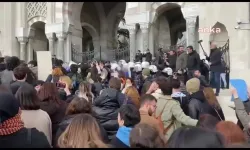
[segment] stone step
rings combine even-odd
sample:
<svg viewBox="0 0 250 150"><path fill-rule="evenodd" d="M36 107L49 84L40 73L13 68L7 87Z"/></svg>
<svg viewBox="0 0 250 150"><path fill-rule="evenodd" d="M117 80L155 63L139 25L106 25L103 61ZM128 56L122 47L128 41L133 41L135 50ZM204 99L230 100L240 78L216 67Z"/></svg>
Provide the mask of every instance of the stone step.
<svg viewBox="0 0 250 150"><path fill-rule="evenodd" d="M235 123L237 123L237 119L236 117L235 110L232 108L230 107L234 107L234 103L235 102L231 101L231 95L226 92L224 93L220 93L220 94L217 98L220 105L222 109L225 116L225 120L227 121L231 121ZM226 96L227 95L229 96Z"/></svg>

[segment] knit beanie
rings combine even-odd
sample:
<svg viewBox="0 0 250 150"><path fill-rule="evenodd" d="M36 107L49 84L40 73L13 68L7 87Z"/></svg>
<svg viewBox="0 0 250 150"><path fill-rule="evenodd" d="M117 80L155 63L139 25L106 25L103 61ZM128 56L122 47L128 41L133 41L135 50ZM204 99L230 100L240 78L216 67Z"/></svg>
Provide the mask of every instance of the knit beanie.
<svg viewBox="0 0 250 150"><path fill-rule="evenodd" d="M197 78L193 78L189 80L186 82L186 91L189 93L195 93L199 91L200 87L200 80Z"/></svg>
<svg viewBox="0 0 250 150"><path fill-rule="evenodd" d="M146 68L144 68L142 72L142 75L147 76L151 75L150 74L150 69Z"/></svg>

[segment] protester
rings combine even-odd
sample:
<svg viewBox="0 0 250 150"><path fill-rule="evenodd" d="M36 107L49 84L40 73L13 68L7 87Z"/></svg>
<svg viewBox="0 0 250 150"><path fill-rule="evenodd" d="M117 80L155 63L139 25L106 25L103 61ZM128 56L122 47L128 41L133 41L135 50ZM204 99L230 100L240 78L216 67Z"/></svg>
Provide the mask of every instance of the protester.
<svg viewBox="0 0 250 150"><path fill-rule="evenodd" d="M107 148L108 146L102 141L101 136L100 130L95 118L88 114L80 114L73 118L73 119L69 125L66 129L61 135L58 140L58 146L61 148Z"/></svg>
<svg viewBox="0 0 250 150"><path fill-rule="evenodd" d="M92 115L92 108L91 103L89 103L86 99L82 98L80 98L76 97L70 102L67 108L64 119L60 122L56 135L56 139L60 138L59 137L65 130L72 121L76 115L77 116L79 114L88 114ZM101 126L99 122L97 122L99 126L101 135L104 142L108 142L108 139L107 134L103 127Z"/></svg>
<svg viewBox="0 0 250 150"><path fill-rule="evenodd" d="M59 99L59 94L55 84L51 83L44 83L38 92L38 96L40 100L39 104L41 109L48 113L52 122L52 145L54 145L54 140L59 123L61 122L64 116L67 106L66 102L63 101Z"/></svg>
<svg viewBox="0 0 250 150"><path fill-rule="evenodd" d="M218 133L207 130L201 128L193 127L183 127L174 131L174 132L168 141L167 146L167 148L224 148L224 138Z"/></svg>
<svg viewBox="0 0 250 150"><path fill-rule="evenodd" d="M39 100L36 94L36 90L30 85L28 83L24 83L18 90L16 93L16 99L19 101L22 112L21 115L22 121L24 122L24 126L27 128L35 128L41 132L42 132L45 134L50 145L52 144L52 125L51 120L48 114L44 111L40 109Z"/></svg>
<svg viewBox="0 0 250 150"><path fill-rule="evenodd" d="M86 82L82 82L81 84L80 82L79 90L77 94L78 97L86 99L86 100L92 104L94 100L94 95L91 91L91 87L92 88L90 84ZM99 93L101 91L100 89Z"/></svg>
<svg viewBox="0 0 250 150"><path fill-rule="evenodd" d="M161 133L163 132L161 128L160 127L158 120L153 117L154 112L155 113L157 106L156 107L157 102L156 98L153 96L149 94L146 94L142 96L140 100L140 110L139 108L141 120L140 123L144 123L149 125L157 129L157 132L158 130L160 134Z"/></svg>
<svg viewBox="0 0 250 150"><path fill-rule="evenodd" d="M131 130L130 137L130 147L133 148L164 148L166 144L166 140L165 140L163 135L159 133L156 129L151 126L147 124L146 124L141 123L137 125Z"/></svg>
<svg viewBox="0 0 250 150"><path fill-rule="evenodd" d="M140 114L137 108L134 106L130 104L126 104L128 105L123 105L119 110L118 116L118 120L119 128L117 132L115 138L114 136L111 142L111 146L112 145L116 148L128 148L130 147L129 140L130 133L133 127L140 122Z"/></svg>
<svg viewBox="0 0 250 150"><path fill-rule="evenodd" d="M172 88L173 88L172 91L171 97L175 100L177 100L179 102L182 109L185 114L188 115L189 111L188 105L190 101L190 97L184 93L182 92L181 91L180 86L181 84L179 80L177 79L173 79L171 80Z"/></svg>
<svg viewBox="0 0 250 150"><path fill-rule="evenodd" d="M158 77L151 85L147 93L149 94L152 93L152 94L157 100L157 106L155 116L160 119L163 123L163 134L165 135L166 139L170 139L169 138L176 129L182 126L183 123L185 125L196 126L198 120L193 119L188 116L186 116L182 109L177 101L172 99L171 97L172 91L172 87L171 82L170 80L165 78L166 77Z"/></svg>
<svg viewBox="0 0 250 150"><path fill-rule="evenodd" d="M74 93L79 87L79 85L82 80L81 76L78 72L78 65L74 64L70 65L70 72L66 75L72 80L73 88L72 86L73 92Z"/></svg>
<svg viewBox="0 0 250 150"><path fill-rule="evenodd" d="M2 84L6 84L9 85L13 80L13 72L14 68L16 68L19 64L20 66L20 59L18 57L12 56L13 57L9 57L5 59L6 63L6 68L2 73L1 78L1 82Z"/></svg>
<svg viewBox="0 0 250 150"><path fill-rule="evenodd" d="M23 122L21 118L21 114L22 112L19 106L19 104L15 97L10 93L5 92L1 92L0 95L0 113L1 111L0 118L1 118L0 123L0 147L3 148L49 148L51 147L44 133L39 131L35 128L25 128Z"/></svg>
<svg viewBox="0 0 250 150"><path fill-rule="evenodd" d="M11 83L10 87L12 91L13 94L15 95L17 91L21 86L22 85L25 83L27 77L27 73L25 67L19 66L20 67L16 67L13 71L13 73L15 80L13 83Z"/></svg>
<svg viewBox="0 0 250 150"><path fill-rule="evenodd" d="M212 88L211 87L207 87L203 89L204 95L209 105L214 109L214 113L212 115L217 118L217 119L221 121L226 119L225 118L225 117L221 107Z"/></svg>
<svg viewBox="0 0 250 150"><path fill-rule="evenodd" d="M128 97L129 97L135 106L139 109L140 105L140 97L139 93L134 85L134 81L130 78L128 78L127 80L126 78L126 83L124 89L122 90L122 94L123 93Z"/></svg>
<svg viewBox="0 0 250 150"><path fill-rule="evenodd" d="M250 130L249 132L250 126L250 117L249 112L248 114L243 103L239 98L237 91L235 88L232 88L232 94L234 98L235 108L236 113L239 119L243 126L243 130L245 135L247 138L248 142L250 142Z"/></svg>
<svg viewBox="0 0 250 150"><path fill-rule="evenodd" d="M203 91L201 90L200 89L200 80L196 78L191 78L193 79L188 80L186 84L186 89L187 91L190 95L190 101L188 105L189 112L188 113L189 116L194 119L199 119L200 115L205 114L210 114L214 116L219 118L219 120L223 120L224 119L222 116L218 116L217 112L217 110L213 108L216 106L212 106L210 104L211 103L212 105L212 100L214 101L217 101L212 98L210 98L211 100L210 100L211 102L210 103L206 100L206 98ZM214 102L213 101L213 105L216 103ZM219 105L215 105L217 106Z"/></svg>
<svg viewBox="0 0 250 150"><path fill-rule="evenodd" d="M216 126L216 131L220 133L225 139L225 145L238 144L243 144L247 142L247 140L242 130L234 123L230 121L223 121L219 122Z"/></svg>
<svg viewBox="0 0 250 150"><path fill-rule="evenodd" d="M215 131L216 124L219 123L219 120L215 117L211 115L207 114L204 114L200 116L199 119L198 124L197 122L197 127L203 128L208 130L212 130Z"/></svg>
<svg viewBox="0 0 250 150"><path fill-rule="evenodd" d="M45 82L50 82L55 83L59 81L60 76L63 76L64 74L61 68L62 67L55 67L52 72L52 74L48 75L48 76Z"/></svg>
<svg viewBox="0 0 250 150"><path fill-rule="evenodd" d="M32 61L28 62L28 66L33 73L35 74L36 78L38 78L38 72L37 61L35 60L30 60Z"/></svg>
<svg viewBox="0 0 250 150"><path fill-rule="evenodd" d="M201 75L201 72L199 70L195 70L194 73L194 75L192 75L200 80L200 83L203 88L204 87L209 87L209 84L206 80L205 76Z"/></svg>
<svg viewBox="0 0 250 150"><path fill-rule="evenodd" d="M93 105L93 109L95 117L101 124L107 132L108 135L110 140L112 139L112 135L113 137L116 133L118 129L118 124L117 119L118 111L119 109L122 105L127 103L127 99L125 95L120 92L121 82L118 78L111 78L111 79L109 82L109 88L103 89L101 92L100 96L97 97L94 101ZM108 109L105 108L107 107Z"/></svg>

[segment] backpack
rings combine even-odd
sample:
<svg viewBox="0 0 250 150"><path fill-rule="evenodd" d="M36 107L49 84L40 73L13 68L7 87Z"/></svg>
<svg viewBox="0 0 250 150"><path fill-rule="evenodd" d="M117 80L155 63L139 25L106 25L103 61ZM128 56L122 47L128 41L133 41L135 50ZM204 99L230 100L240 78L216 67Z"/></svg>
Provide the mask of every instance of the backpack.
<svg viewBox="0 0 250 150"><path fill-rule="evenodd" d="M161 131L163 131L164 136L165 135L174 123L174 120L172 120L172 122L165 128L164 129L164 124L162 120L162 115L165 108L169 100L168 99L162 110L160 114L158 115L160 116L155 116L155 118L159 123L158 122L159 126L159 129L160 127Z"/></svg>

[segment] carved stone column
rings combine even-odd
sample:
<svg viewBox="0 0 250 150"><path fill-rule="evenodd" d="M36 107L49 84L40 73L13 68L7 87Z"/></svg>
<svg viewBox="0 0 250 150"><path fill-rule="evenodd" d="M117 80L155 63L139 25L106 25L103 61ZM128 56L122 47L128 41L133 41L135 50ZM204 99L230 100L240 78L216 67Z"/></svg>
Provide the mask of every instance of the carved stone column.
<svg viewBox="0 0 250 150"><path fill-rule="evenodd" d="M26 46L27 41L28 43L28 38L26 37L18 37L18 41L20 44L20 58L19 56L20 60L22 60L26 61L26 51L27 53Z"/></svg>
<svg viewBox="0 0 250 150"><path fill-rule="evenodd" d="M190 45L194 47L195 49L196 43L197 42L195 36L195 32L199 32L194 30L196 30L196 17L189 17L187 18L186 19L186 30L187 28L186 36L187 36L186 38L187 42L187 46L191 46Z"/></svg>
<svg viewBox="0 0 250 150"><path fill-rule="evenodd" d="M57 58L63 60L64 62L65 58L65 56L64 52L65 54L64 46L66 37L66 33L57 33L56 36L57 34L58 42L58 47L56 55Z"/></svg>
<svg viewBox="0 0 250 150"><path fill-rule="evenodd" d="M130 46L130 61L133 61L135 59L136 47L136 42L135 44L136 36L135 32L136 34L135 27L131 27L127 30L129 30L130 38L129 36Z"/></svg>
<svg viewBox="0 0 250 150"><path fill-rule="evenodd" d="M55 38L53 33L48 33L50 34L46 34L47 38L49 42L49 50L51 53L51 55L55 55L56 54L54 46L55 42Z"/></svg>
<svg viewBox="0 0 250 150"><path fill-rule="evenodd" d="M143 44L143 48L142 52L145 52L149 47L149 24L143 24L139 26L141 27L140 28L142 32Z"/></svg>
<svg viewBox="0 0 250 150"><path fill-rule="evenodd" d="M32 44L34 41L33 37L29 37L28 42L28 54L27 55L28 59L27 57L28 62L32 60L33 60L33 45Z"/></svg>

